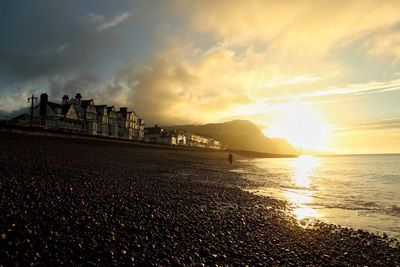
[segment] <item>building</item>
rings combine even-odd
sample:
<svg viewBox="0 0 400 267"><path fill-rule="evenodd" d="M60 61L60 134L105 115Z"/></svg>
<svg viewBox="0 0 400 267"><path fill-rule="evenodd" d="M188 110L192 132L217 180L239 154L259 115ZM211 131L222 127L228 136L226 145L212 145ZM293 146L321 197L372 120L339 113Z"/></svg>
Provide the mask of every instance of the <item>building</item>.
<svg viewBox="0 0 400 267"><path fill-rule="evenodd" d="M93 99L83 100L81 94L78 93L75 98L75 105L77 109L79 116L84 119L85 124L84 128L84 132L89 135L96 135L97 133L97 112L95 104Z"/></svg>
<svg viewBox="0 0 400 267"><path fill-rule="evenodd" d="M61 104L48 101L48 95L44 93L40 95L40 103L33 108L32 113L33 114L32 125L52 130L73 132L90 135L98 135L106 137L110 137L141 141L144 137L144 120L139 118L134 111L128 112L126 107L120 108L120 111L116 111L114 106L100 105L95 105L94 100L90 99L83 100L81 93L76 93L75 98L69 99L68 95L64 95L61 100ZM9 121L17 125L28 126L31 124L31 120L29 114L23 114Z"/></svg>
<svg viewBox="0 0 400 267"><path fill-rule="evenodd" d="M128 139L132 139L137 140L136 137L137 135L138 137L137 130L137 117L134 111L131 111L127 112L127 133Z"/></svg>
<svg viewBox="0 0 400 267"><path fill-rule="evenodd" d="M42 94L40 98L40 104L34 107L33 114L33 122L32 124L46 128L60 130L75 132L80 132L84 124L83 119L79 115L76 106L73 104L68 102L68 96L63 96L61 104L56 103L48 101L48 94Z"/></svg>
<svg viewBox="0 0 400 267"><path fill-rule="evenodd" d="M171 145L184 146L203 148L221 149L221 145L219 141L214 140L214 139L191 133L187 131L181 130L166 130L156 125L153 127L146 127L144 130L144 141L151 143Z"/></svg>
<svg viewBox="0 0 400 267"><path fill-rule="evenodd" d="M164 132L164 129L161 128L156 125L153 127L145 127L144 130L144 140L145 142L154 143L162 143L162 136Z"/></svg>
<svg viewBox="0 0 400 267"><path fill-rule="evenodd" d="M161 144L170 145L177 145L177 139L175 135L172 132L166 131L165 130L161 136L160 141L161 139Z"/></svg>
<svg viewBox="0 0 400 267"><path fill-rule="evenodd" d="M98 135L107 136L109 135L108 115L107 105L96 105L97 121L97 133Z"/></svg>
<svg viewBox="0 0 400 267"><path fill-rule="evenodd" d="M119 111L117 111L117 115L118 125L119 131L118 136L122 138L129 139L129 118L127 110L127 107L121 107Z"/></svg>
<svg viewBox="0 0 400 267"><path fill-rule="evenodd" d="M177 144L175 145L186 146L186 138L185 131L179 130L173 130L169 131L174 138L176 139L175 143Z"/></svg>
<svg viewBox="0 0 400 267"><path fill-rule="evenodd" d="M144 140L144 135L145 123L143 119L138 119L138 123L137 121L138 127L138 140Z"/></svg>
<svg viewBox="0 0 400 267"><path fill-rule="evenodd" d="M119 111L117 113L117 118L119 130L118 136L122 138L127 139L139 141L142 141L144 137L144 133L145 129L144 126L144 121L143 119L139 119L138 117L134 111L128 111L127 107L121 107Z"/></svg>
<svg viewBox="0 0 400 267"><path fill-rule="evenodd" d="M208 138L200 135L194 134L187 132L186 135L187 145L193 147L204 147L202 148L208 147L208 145L210 142L211 138Z"/></svg>
<svg viewBox="0 0 400 267"><path fill-rule="evenodd" d="M114 106L112 106L107 108L108 124L108 130L109 136L114 137L118 137L119 130L118 125L118 116Z"/></svg>
<svg viewBox="0 0 400 267"><path fill-rule="evenodd" d="M77 93L74 98L69 99L67 95L62 96L61 103L50 102L46 93L40 95L40 103L33 108L32 113L32 123L28 114L23 114L9 121L20 126L28 126L32 125L46 129L61 131L73 132L82 134L93 135L154 143L160 144L206 148L221 149L221 144L214 139L195 134L182 130L166 130L157 126L145 128L144 120L138 117L135 111L128 111L128 107L121 107L118 112L114 106L100 105L95 105L94 100L90 99L83 100L81 94Z"/></svg>

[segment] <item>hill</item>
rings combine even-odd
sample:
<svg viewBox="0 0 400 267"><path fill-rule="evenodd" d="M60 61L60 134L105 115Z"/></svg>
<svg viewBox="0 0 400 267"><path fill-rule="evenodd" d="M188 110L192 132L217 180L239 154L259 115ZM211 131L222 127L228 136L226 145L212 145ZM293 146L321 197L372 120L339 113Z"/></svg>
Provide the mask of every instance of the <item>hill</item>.
<svg viewBox="0 0 400 267"><path fill-rule="evenodd" d="M239 150L253 151L265 153L278 154L297 154L296 149L285 140L287 139L273 138L266 137L258 127L252 122L245 120L235 120L229 122L200 125L186 125L168 126L162 128L169 129L180 129L189 131L193 133L213 138L221 142L222 144L226 145L232 149Z"/></svg>

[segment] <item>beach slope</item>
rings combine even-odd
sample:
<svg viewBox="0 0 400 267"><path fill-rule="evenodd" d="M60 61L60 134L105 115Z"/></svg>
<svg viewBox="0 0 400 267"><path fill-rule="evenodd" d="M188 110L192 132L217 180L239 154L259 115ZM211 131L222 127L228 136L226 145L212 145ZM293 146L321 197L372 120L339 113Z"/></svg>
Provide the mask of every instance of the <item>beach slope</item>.
<svg viewBox="0 0 400 267"><path fill-rule="evenodd" d="M186 150L132 144L0 133L0 181L1 203L0 218L1 244L0 265L76 265L173 265L177 266L194 265L261 265L265 266L288 265L349 265L392 266L400 265L400 247L395 241L363 232L320 223L311 229L304 229L288 212L285 202L252 194L241 190L250 182L241 178L239 174L230 172L226 153L194 150Z"/></svg>

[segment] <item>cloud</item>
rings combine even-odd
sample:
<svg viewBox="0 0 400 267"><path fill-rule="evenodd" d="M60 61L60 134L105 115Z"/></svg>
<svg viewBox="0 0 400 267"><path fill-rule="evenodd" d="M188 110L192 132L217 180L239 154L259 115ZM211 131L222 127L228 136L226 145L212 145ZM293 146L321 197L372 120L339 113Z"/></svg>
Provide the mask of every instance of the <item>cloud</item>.
<svg viewBox="0 0 400 267"><path fill-rule="evenodd" d="M96 21L100 21L103 23L98 27L98 31L102 31L115 26L119 24L127 19L131 16L131 13L129 12L123 12L123 13L116 15L107 20L103 22L104 18L103 17L95 16L92 17L92 22L94 18Z"/></svg>
<svg viewBox="0 0 400 267"><path fill-rule="evenodd" d="M49 78L49 89L48 93L53 99L58 97L60 100L63 95L68 95L71 97L75 96L76 93L81 93L84 98L94 98L98 89L98 85L99 80L94 74L88 73L84 73L76 77L71 78L67 78L63 76L57 75Z"/></svg>
<svg viewBox="0 0 400 267"><path fill-rule="evenodd" d="M264 87L267 88L271 88L279 86L295 85L312 83L314 82L323 80L339 76L341 75L340 73L336 71L337 72L330 72L311 74L304 74L292 77L278 77L274 79L271 79L265 83Z"/></svg>
<svg viewBox="0 0 400 267"><path fill-rule="evenodd" d="M366 122L356 123L349 125L341 126L334 128L334 130L341 131L351 131L351 132L355 131L376 130L396 129L400 129L400 119L396 118L391 118L393 119L386 119Z"/></svg>
<svg viewBox="0 0 400 267"><path fill-rule="evenodd" d="M204 54L205 56L209 54L217 51L218 50L228 48L230 48L228 47L232 44L228 41L221 41L223 42L219 42L208 49Z"/></svg>
<svg viewBox="0 0 400 267"><path fill-rule="evenodd" d="M382 81L376 81L360 84L352 84L343 86L333 87L324 90L312 92L299 97L317 97L321 96L340 95L355 95L366 94L381 93L391 91L395 91L400 90L400 79L394 79L396 80Z"/></svg>
<svg viewBox="0 0 400 267"><path fill-rule="evenodd" d="M0 45L0 81L8 86L2 96L18 98L17 92L34 91L48 87L50 95L58 99L64 94L73 95L79 91L86 97L93 97L96 102L130 107L150 122L178 123L218 121L233 115L240 116L269 112L275 105L293 98L314 99L384 92L400 89L400 81L396 77L390 81L368 77L356 80L351 80L352 69L337 57L338 51L354 52L352 45L358 42L370 40L360 51L372 57L395 55L394 44L398 36L392 32L400 20L398 13L400 2L394 1L377 2L373 1L320 2L316 1L266 1L260 0L238 1L195 1L172 0L160 3L148 1L112 3L106 0L86 5L73 1L66 1L59 5L51 1L42 1L43 5L28 3L25 8L31 12L23 13L20 5L15 4L0 11L0 36L8 36ZM2 109L9 108L11 102L7 102ZM380 45L379 38L387 40Z"/></svg>
<svg viewBox="0 0 400 267"><path fill-rule="evenodd" d="M267 51L276 51L270 55L286 59L293 57L319 58L333 48L345 45L369 33L385 27L389 27L399 22L398 12L400 5L399 1L389 1L377 3L376 1L363 1L362 4L358 1L335 2L317 1L266 1L262 0L234 1L223 0L214 2L202 1L189 1L187 11L191 12L192 26L197 31L212 34L223 40L234 40L235 43L247 45L262 41Z"/></svg>
<svg viewBox="0 0 400 267"><path fill-rule="evenodd" d="M118 100L114 104L118 106L127 106L144 115L147 121L156 123L161 122L169 124L190 122L197 123L217 120L236 107L247 104L251 101L239 79L231 76L229 70L234 64L235 58L230 50L219 50L193 61L187 61L183 59L176 60L181 56L169 51L158 55L148 64L143 65L136 62L132 62L119 71L114 78L102 92L103 100L112 94Z"/></svg>
<svg viewBox="0 0 400 267"><path fill-rule="evenodd" d="M102 15L93 13L89 13L88 12L87 17L89 20L90 21L94 23L104 23L105 17Z"/></svg>
<svg viewBox="0 0 400 267"><path fill-rule="evenodd" d="M27 85L26 87L20 88L18 90L9 92L8 94L0 98L0 106L2 110L3 115L5 114L8 116L14 116L16 111L24 110L28 107L29 103L27 102L28 96L29 98L34 91L31 86ZM35 93L35 97L39 95Z"/></svg>
<svg viewBox="0 0 400 267"><path fill-rule="evenodd" d="M394 91L400 91L400 79L392 79L394 80L380 81L374 81L363 83L351 84L347 84L340 86L330 86L325 89L309 90L303 93L299 91L296 95L291 95L283 94L279 95L277 91L274 97L263 98L264 101L273 103L276 102L284 102L289 100L298 99L296 100L302 99L305 101L315 101L315 103L331 103L345 101L351 101L357 96L369 94L377 94ZM310 78L303 81L304 82L316 80L321 80L316 78ZM287 84L291 84L291 79L287 80ZM350 96L353 98L341 98L344 96ZM294 80L297 80L297 77L294 77ZM280 83L277 84L281 85Z"/></svg>
<svg viewBox="0 0 400 267"><path fill-rule="evenodd" d="M115 47L115 43L118 39L113 34L106 31L98 32L92 26L90 22L79 17L79 7L73 2L56 3L52 1L42 1L43 6L32 2L24 4L24 9L17 4L6 5L3 10L4 14L0 19L0 36L4 37L0 43L0 79L1 83L19 85L25 82L31 82L41 79L48 79L48 77L60 74L66 76L86 71L90 68L98 69L99 63L108 59L111 52ZM18 23L15 22L18 17Z"/></svg>
<svg viewBox="0 0 400 267"><path fill-rule="evenodd" d="M390 59L393 63L400 62L400 31L394 31L392 32L388 32L381 34L377 34L370 38L365 42L364 46L367 50L368 55L372 57L384 57Z"/></svg>

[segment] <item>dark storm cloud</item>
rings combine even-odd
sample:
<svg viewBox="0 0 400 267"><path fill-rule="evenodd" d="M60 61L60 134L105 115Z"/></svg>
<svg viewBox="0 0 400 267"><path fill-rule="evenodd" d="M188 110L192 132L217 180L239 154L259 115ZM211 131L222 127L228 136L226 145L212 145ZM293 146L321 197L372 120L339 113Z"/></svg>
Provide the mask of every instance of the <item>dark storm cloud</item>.
<svg viewBox="0 0 400 267"><path fill-rule="evenodd" d="M37 95L43 92L48 93L51 100L58 101L65 94L73 97L76 93L80 93L86 98L94 98L96 102L119 103L125 102L130 103L133 96L142 96L142 87L135 87L129 82L136 79L136 74L131 78L118 72L126 64L137 58L144 61L152 57L153 44L157 43L148 41L155 38L153 34L159 23L159 19L155 18L160 7L165 4L136 1L124 1L112 2L107 0L91 1L83 1L73 0L69 1L47 0L31 1L18 1L0 2L0 96L4 96L0 103L0 110L11 112L26 104L26 96L33 94ZM127 87L132 89L124 96ZM141 92L136 95L132 92ZM117 100L116 95L120 96Z"/></svg>
<svg viewBox="0 0 400 267"><path fill-rule="evenodd" d="M76 77L70 79L66 79L62 76L56 76L49 78L49 95L53 97L60 97L64 95L69 95L67 96L73 97L77 93L81 93L85 97L93 97L97 88L98 78L94 75L90 73L84 73Z"/></svg>
<svg viewBox="0 0 400 267"><path fill-rule="evenodd" d="M66 75L89 71L108 59L115 47L116 37L111 31L98 31L99 21L90 20L90 9L86 9L74 1L12 1L0 4L0 35L2 40L0 44L0 81L8 83L18 83L52 76L58 74Z"/></svg>

